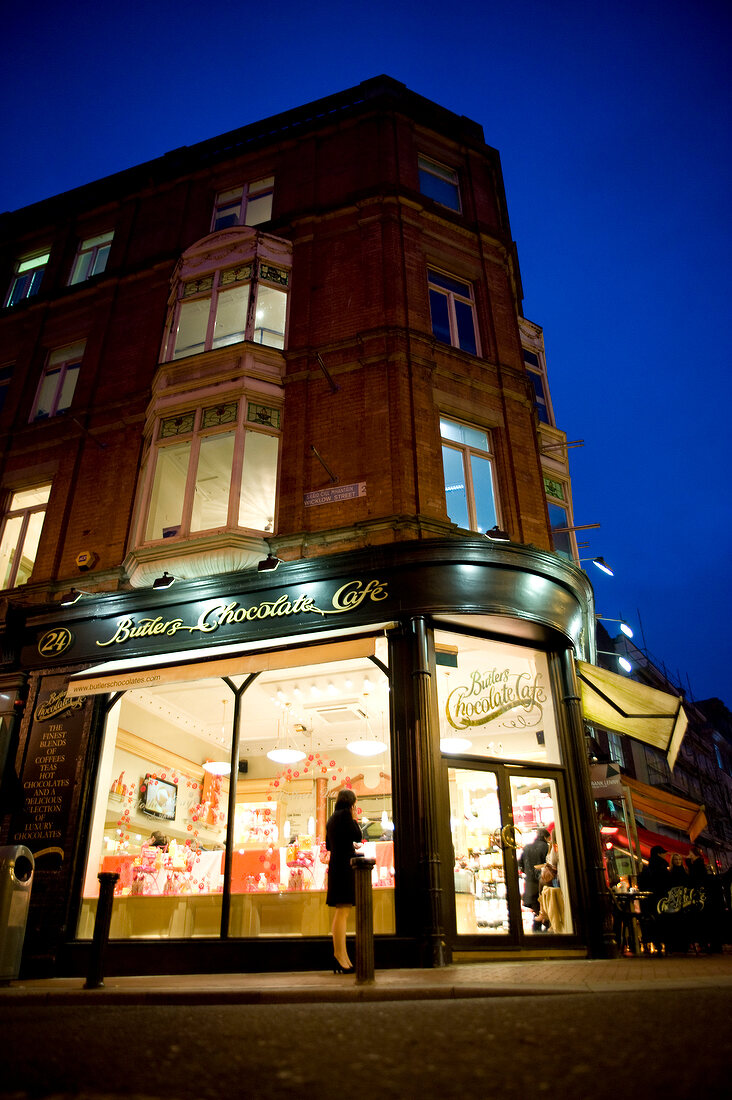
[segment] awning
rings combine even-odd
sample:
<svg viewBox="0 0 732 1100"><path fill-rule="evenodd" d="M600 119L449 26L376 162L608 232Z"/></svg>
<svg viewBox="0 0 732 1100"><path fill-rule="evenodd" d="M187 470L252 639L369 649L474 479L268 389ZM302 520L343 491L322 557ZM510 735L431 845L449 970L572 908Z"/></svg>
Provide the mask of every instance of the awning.
<svg viewBox="0 0 732 1100"><path fill-rule="evenodd" d="M587 721L613 731L621 733L666 752L669 768L673 768L687 725L687 720L681 698L647 686L584 661L576 661L583 708Z"/></svg>
<svg viewBox="0 0 732 1100"><path fill-rule="evenodd" d="M373 627L369 627L369 634L338 641L316 644L276 650L273 648L251 652L243 647L222 647L207 651L179 652L163 658L141 658L124 661L110 661L75 674L70 679L67 692L70 697L109 693L224 676L233 677L264 671L373 656L376 651L376 638Z"/></svg>
<svg viewBox="0 0 732 1100"><path fill-rule="evenodd" d="M686 800L658 788L650 786L623 774L622 785L630 792L635 813L648 816L687 833L692 841L703 831L707 823L704 806Z"/></svg>
<svg viewBox="0 0 732 1100"><path fill-rule="evenodd" d="M670 852L677 852L683 856L688 855L689 843L650 831L639 825L637 830L642 856L646 859L650 858L651 847L659 846ZM631 851L631 847L625 830L620 826L616 834L606 836L605 840Z"/></svg>

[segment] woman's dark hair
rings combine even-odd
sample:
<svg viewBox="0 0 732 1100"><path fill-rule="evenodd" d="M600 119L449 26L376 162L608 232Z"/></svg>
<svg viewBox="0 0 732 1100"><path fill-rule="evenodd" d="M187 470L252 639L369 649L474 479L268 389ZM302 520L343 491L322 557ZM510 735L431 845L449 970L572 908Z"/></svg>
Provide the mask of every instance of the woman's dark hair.
<svg viewBox="0 0 732 1100"><path fill-rule="evenodd" d="M352 789L344 788L339 791L334 808L334 812L339 810L350 809L356 802L356 795Z"/></svg>

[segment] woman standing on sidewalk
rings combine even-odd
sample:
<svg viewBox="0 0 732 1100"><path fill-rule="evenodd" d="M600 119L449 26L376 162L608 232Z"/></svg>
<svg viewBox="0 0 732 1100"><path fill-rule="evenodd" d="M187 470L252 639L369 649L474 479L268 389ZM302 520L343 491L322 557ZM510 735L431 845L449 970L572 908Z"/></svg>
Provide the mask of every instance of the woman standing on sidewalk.
<svg viewBox="0 0 732 1100"><path fill-rule="evenodd" d="M351 973L355 970L348 956L346 942L346 929L349 911L355 904L355 876L350 862L354 855L354 844L359 844L362 839L361 830L356 819L356 796L352 789L344 789L339 792L333 812L326 825L326 847L330 854L328 870L326 905L335 909L332 925L332 933L334 953L333 973Z"/></svg>

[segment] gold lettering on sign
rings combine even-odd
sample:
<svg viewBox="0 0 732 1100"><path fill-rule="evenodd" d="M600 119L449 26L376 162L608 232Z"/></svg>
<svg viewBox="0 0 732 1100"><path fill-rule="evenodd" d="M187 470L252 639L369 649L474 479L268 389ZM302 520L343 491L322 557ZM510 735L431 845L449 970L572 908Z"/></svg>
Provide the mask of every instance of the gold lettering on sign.
<svg viewBox="0 0 732 1100"><path fill-rule="evenodd" d="M41 722L47 721L68 711L69 713L82 707L84 701L83 697L77 698L69 698L64 689L51 693L47 701L37 707L34 716L35 720Z"/></svg>
<svg viewBox="0 0 732 1100"><path fill-rule="evenodd" d="M131 617L120 620L113 635L105 641L96 641L96 646L103 647L123 644L133 639L158 636L173 636L180 631L197 632L210 634L222 628L235 624L303 615L325 616L342 614L354 610L366 601L378 602L388 597L387 583L374 579L367 582L360 580L350 580L343 585L332 595L330 608L320 608L311 596L304 593L293 599L285 592L275 600L246 606L235 600L225 603L216 604L203 611L195 624L187 624L180 618L165 620L160 616L142 619L137 622Z"/></svg>
<svg viewBox="0 0 732 1100"><path fill-rule="evenodd" d="M516 673L508 669L500 670L494 669L487 672L475 670L471 673L469 683L454 688L448 697L446 704L446 716L453 728L461 730L486 724L513 711L520 712L503 724L510 726L535 726L542 720L543 705L547 700L547 692L541 684L541 674L532 675L527 671Z"/></svg>
<svg viewBox="0 0 732 1100"><path fill-rule="evenodd" d="M28 819L22 832L16 834L15 840L31 842L47 838L61 839L61 833L57 819L63 808L66 789L70 788L70 780L67 775L59 774L59 767L63 773L66 762L67 733L63 723L52 723L45 730L37 745L37 752L32 761L31 777L23 782L24 796L23 807ZM36 720L46 721L51 715L47 713L39 718L38 711L50 709L52 703L66 693L56 692L46 704L36 712ZM66 700L77 708L82 700Z"/></svg>

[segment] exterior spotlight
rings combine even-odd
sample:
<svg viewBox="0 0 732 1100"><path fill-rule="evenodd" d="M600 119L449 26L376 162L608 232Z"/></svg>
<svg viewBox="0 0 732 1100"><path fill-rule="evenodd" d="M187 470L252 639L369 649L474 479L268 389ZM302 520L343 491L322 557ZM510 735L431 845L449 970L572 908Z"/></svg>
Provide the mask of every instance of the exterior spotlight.
<svg viewBox="0 0 732 1100"><path fill-rule="evenodd" d="M154 590L163 590L169 588L174 582L176 578L165 570L162 576L155 579L152 586Z"/></svg>
<svg viewBox="0 0 732 1100"><path fill-rule="evenodd" d="M609 618L599 615L594 616L601 621L618 622L620 630L630 639L633 639L634 633L631 627L627 623L619 619Z"/></svg>
<svg viewBox="0 0 732 1100"><path fill-rule="evenodd" d="M509 534L499 528L497 524L485 533L485 537L492 541L503 542L510 542L511 540Z"/></svg>
<svg viewBox="0 0 732 1100"><path fill-rule="evenodd" d="M587 561L591 560L595 566L605 573L610 576L614 576L614 572L602 556L591 559L579 559L579 562Z"/></svg>
<svg viewBox="0 0 732 1100"><path fill-rule="evenodd" d="M82 595L89 595L85 593L72 587L69 592L62 595L60 601L60 606L65 607L72 606L80 599Z"/></svg>
<svg viewBox="0 0 732 1100"><path fill-rule="evenodd" d="M281 563L281 559L280 559L270 551L265 559L259 562L257 567L259 571L271 571L276 570Z"/></svg>
<svg viewBox="0 0 732 1100"><path fill-rule="evenodd" d="M605 655L615 657L617 660L619 665L625 672L630 673L633 668L632 664L624 657L612 651L601 651L597 650L598 655Z"/></svg>

